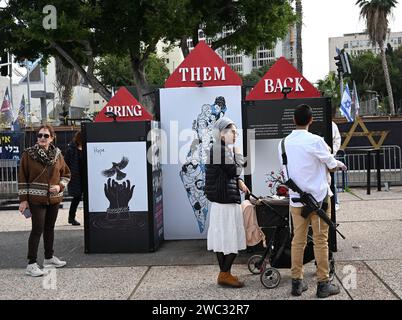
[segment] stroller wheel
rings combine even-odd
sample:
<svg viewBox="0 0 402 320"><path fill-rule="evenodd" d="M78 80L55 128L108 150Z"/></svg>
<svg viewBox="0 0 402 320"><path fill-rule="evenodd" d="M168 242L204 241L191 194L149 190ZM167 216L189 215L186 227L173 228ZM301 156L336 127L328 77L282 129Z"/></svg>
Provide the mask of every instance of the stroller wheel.
<svg viewBox="0 0 402 320"><path fill-rule="evenodd" d="M266 269L261 274L261 275L260 279L262 283L266 288L271 289L276 288L279 284L281 280L281 276L278 270L274 268L271 267Z"/></svg>
<svg viewBox="0 0 402 320"><path fill-rule="evenodd" d="M259 274L263 271L264 267L264 261L262 256L260 255L254 255L248 259L248 267L249 271L253 274Z"/></svg>

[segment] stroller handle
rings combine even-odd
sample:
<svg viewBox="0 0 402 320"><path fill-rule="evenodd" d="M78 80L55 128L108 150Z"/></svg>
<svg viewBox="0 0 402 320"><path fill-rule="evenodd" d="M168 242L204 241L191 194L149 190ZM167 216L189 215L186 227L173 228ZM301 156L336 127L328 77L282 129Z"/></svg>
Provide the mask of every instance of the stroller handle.
<svg viewBox="0 0 402 320"><path fill-rule="evenodd" d="M283 217L277 210L265 201L261 201L261 203L262 203L266 206L273 212L277 215L282 219L287 222L288 222L288 218L287 217ZM257 200L260 200L261 197L258 197L254 195L254 194L250 192L251 193L247 193L251 196Z"/></svg>

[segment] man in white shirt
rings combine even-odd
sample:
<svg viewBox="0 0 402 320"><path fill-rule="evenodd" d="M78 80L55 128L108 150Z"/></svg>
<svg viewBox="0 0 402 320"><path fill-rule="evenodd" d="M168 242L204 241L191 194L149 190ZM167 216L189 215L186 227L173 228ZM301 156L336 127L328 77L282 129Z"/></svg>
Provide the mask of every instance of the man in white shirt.
<svg viewBox="0 0 402 320"><path fill-rule="evenodd" d="M345 170L346 166L341 162L336 160L329 150L323 138L307 131L313 120L311 107L305 105L299 105L294 112L294 121L296 128L290 135L285 138L285 151L287 155L288 165L284 169L287 179L291 178L304 192L311 193L318 202L328 202L327 214L330 215L329 185L327 179L327 171L339 168ZM301 216L303 204L293 202L291 198L300 198L299 194L289 189L290 207L293 221L294 231L291 250L292 295L299 296L307 289L307 285L303 282L303 261L304 251L307 241L308 228L311 222L313 232L314 252L317 265L317 296L323 298L340 293L339 287L329 282L328 235L329 226L313 212L306 218ZM280 157L282 163L282 148L280 143L278 147Z"/></svg>
<svg viewBox="0 0 402 320"><path fill-rule="evenodd" d="M332 133L333 143L332 154L335 156L340 148L341 146L341 137L338 126L337 126L335 122L332 121Z"/></svg>
<svg viewBox="0 0 402 320"><path fill-rule="evenodd" d="M332 153L335 157L337 153L341 146L341 136L338 127L335 122L332 121L332 140L333 144ZM339 210L339 200L337 194L337 176L335 173L334 178L334 185L335 183L334 193L335 207L336 211ZM333 117L335 116L335 112L333 112ZM334 110L336 110L335 107Z"/></svg>

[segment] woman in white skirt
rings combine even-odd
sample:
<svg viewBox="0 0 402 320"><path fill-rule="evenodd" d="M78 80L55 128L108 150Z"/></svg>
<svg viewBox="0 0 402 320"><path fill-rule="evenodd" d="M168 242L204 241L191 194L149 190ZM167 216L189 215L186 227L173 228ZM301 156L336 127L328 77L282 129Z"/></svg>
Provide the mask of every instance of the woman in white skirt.
<svg viewBox="0 0 402 320"><path fill-rule="evenodd" d="M246 249L246 239L242 212L240 204L241 202L240 191L245 192L249 192L244 182L239 177L245 163L238 147L234 147L237 135L236 127L233 121L228 118L224 117L218 120L214 125L214 132L215 142L211 148L209 161L206 165L206 172L205 193L208 199L211 203L209 226L207 237L207 244L208 250L212 250L216 253L220 267L220 271L217 282L219 285L239 288L245 285L230 273L231 267L236 257L239 250Z"/></svg>

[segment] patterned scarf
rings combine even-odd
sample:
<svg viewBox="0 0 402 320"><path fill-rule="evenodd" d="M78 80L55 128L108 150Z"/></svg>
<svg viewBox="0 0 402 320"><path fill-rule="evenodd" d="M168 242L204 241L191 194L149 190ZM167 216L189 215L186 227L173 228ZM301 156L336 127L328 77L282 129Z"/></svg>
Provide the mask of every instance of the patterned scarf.
<svg viewBox="0 0 402 320"><path fill-rule="evenodd" d="M60 149L51 144L48 149L49 150L45 150L44 148L41 148L38 144L35 144L34 146L27 149L28 155L34 160L38 162L39 162L45 166L53 166L56 162L58 158L61 153Z"/></svg>

